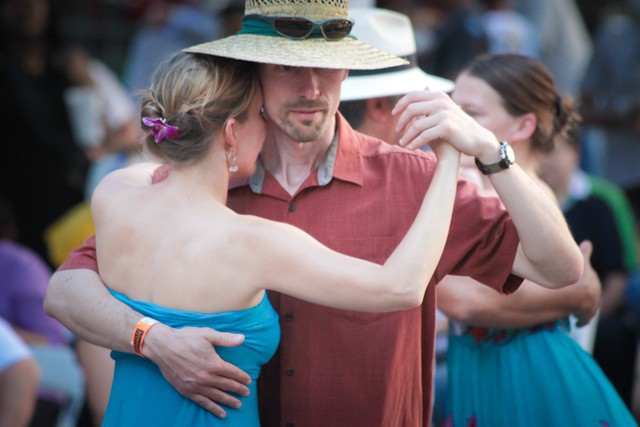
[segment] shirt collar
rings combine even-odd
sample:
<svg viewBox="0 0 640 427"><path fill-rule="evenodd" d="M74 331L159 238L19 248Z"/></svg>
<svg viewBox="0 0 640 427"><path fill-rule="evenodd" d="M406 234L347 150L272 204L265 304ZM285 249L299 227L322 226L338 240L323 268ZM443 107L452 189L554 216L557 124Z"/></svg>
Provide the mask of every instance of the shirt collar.
<svg viewBox="0 0 640 427"><path fill-rule="evenodd" d="M345 120L339 112L337 115L337 130L329 148L325 161L316 169L318 186L324 186L330 183L333 178L339 179L345 181L358 185L362 185L363 180L362 163L362 153L358 141L358 135ZM261 158L258 158L255 173L249 178L248 183L252 191L257 194L261 194L266 172Z"/></svg>

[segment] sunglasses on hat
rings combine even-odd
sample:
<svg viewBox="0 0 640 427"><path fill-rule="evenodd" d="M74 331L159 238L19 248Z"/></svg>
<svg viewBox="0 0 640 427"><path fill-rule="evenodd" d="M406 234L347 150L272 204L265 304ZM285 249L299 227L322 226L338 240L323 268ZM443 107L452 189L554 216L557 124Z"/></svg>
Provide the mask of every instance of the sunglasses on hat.
<svg viewBox="0 0 640 427"><path fill-rule="evenodd" d="M250 20L257 20L270 23L272 27L279 35L296 40L302 40L307 38L313 33L314 29L319 28L323 37L329 41L339 40L349 35L353 26L353 21L348 19L338 18L316 22L305 18L293 16L268 16L252 14L243 17L243 21Z"/></svg>

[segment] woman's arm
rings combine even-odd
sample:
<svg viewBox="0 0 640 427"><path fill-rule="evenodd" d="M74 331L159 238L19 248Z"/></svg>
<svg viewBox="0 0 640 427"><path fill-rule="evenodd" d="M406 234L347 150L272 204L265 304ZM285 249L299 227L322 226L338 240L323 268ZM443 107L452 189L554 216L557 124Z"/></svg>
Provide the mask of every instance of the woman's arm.
<svg viewBox="0 0 640 427"><path fill-rule="evenodd" d="M524 172L516 163L512 167L487 176L512 219L520 239L520 246L513 265L513 273L548 288L558 288L578 282L583 270L582 258L556 201ZM394 114L399 114L398 129L404 132L399 144L411 149L418 148L435 140L445 140L467 155L478 158L484 164L496 163L499 159L499 143L495 135L480 125L457 105L446 94L427 91L409 93L399 101L394 109Z"/></svg>
<svg viewBox="0 0 640 427"><path fill-rule="evenodd" d="M517 291L510 295L502 295L468 277L454 276L447 276L437 285L438 299L438 308L452 320L476 326L498 328L512 328L525 327L556 320L572 314L578 318L579 325L587 324L596 313L599 306L601 291L601 284L589 261L592 246L587 242L580 245L584 257L585 267L580 282L561 289L553 290L544 288L526 280Z"/></svg>
<svg viewBox="0 0 640 427"><path fill-rule="evenodd" d="M456 192L460 159L460 152L448 144L432 144L438 159L434 175L413 225L383 266L341 254L326 247L304 232L288 225L264 222L247 234L247 244L251 243L255 251L257 262L256 281L266 283L265 287L315 303L343 309L366 311L391 311L416 307L421 304L427 286L441 257L448 234Z"/></svg>

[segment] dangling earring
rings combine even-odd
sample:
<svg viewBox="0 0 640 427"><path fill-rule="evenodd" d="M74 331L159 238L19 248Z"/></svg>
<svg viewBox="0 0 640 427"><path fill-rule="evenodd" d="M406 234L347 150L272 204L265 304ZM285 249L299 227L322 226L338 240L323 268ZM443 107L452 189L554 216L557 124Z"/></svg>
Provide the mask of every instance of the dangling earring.
<svg viewBox="0 0 640 427"><path fill-rule="evenodd" d="M237 164L237 160L236 156L235 151L226 151L226 155L228 164L228 168L229 172L234 173L238 171L239 169Z"/></svg>

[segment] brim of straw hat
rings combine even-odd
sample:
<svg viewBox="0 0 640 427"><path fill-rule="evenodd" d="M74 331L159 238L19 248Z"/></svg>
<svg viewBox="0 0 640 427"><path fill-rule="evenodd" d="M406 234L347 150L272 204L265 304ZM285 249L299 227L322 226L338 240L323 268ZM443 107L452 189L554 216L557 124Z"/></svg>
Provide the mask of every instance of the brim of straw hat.
<svg viewBox="0 0 640 427"><path fill-rule="evenodd" d="M350 76L342 83L341 98L342 101L347 101L389 96L404 95L412 91L428 89L437 92L450 92L454 89L455 85L453 81L426 73L416 66L411 68L402 70L385 72L383 69L380 73L360 76Z"/></svg>
<svg viewBox="0 0 640 427"><path fill-rule="evenodd" d="M406 60L380 50L349 37L335 41L328 41L323 38L310 38L303 40L294 40L283 37L268 36L248 34L238 34L221 39L201 44L184 49L185 52L196 53L218 56L253 62L300 67L308 67L338 69L371 70L398 66L408 64Z"/></svg>

